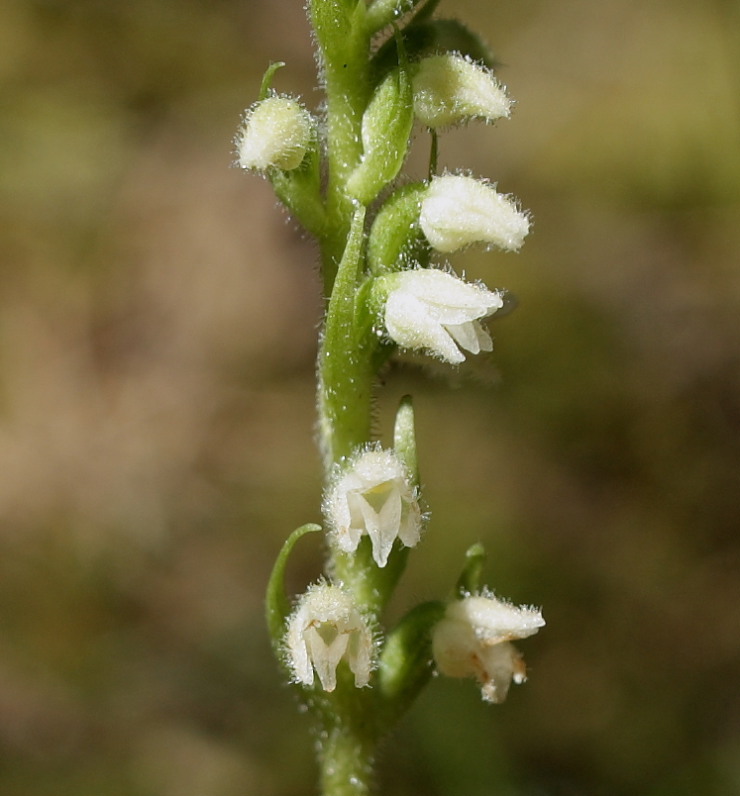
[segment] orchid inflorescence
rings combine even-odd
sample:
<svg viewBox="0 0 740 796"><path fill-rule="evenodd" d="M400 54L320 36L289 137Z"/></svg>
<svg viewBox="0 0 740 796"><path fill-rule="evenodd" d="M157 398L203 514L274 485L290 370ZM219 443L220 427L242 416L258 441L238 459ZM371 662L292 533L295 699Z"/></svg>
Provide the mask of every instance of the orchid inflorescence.
<svg viewBox="0 0 740 796"><path fill-rule="evenodd" d="M448 128L478 120L489 123L510 117L512 102L494 74L491 57L479 38L460 22L432 18L439 0L308 0L308 11L316 42L325 99L319 112L310 112L298 98L277 93L272 86L279 63L267 69L257 102L247 111L236 141L237 165L265 176L291 214L319 242L326 307L318 356L318 434L326 473L322 505L327 553L325 572L294 601L284 590L285 565L300 537L322 526L303 525L286 540L270 579L267 600L268 623L276 653L317 721L323 793L327 796L369 793L374 749L434 673L478 679L485 701L502 702L511 684L525 681L524 660L511 642L533 634L545 623L538 609L507 604L479 583L484 553L478 544L469 551L451 600L417 604L388 633L382 629L382 613L402 574L409 552L420 543L428 517L419 480L412 402L404 398L397 413L392 444L384 446L373 432L372 407L378 373L399 349L418 352L453 366L494 347L485 321L504 306L503 292L460 278L442 258L476 244L506 252L518 251L530 229L530 217L511 196L499 192L496 185L462 172L437 173L438 137ZM428 179L413 181L402 174L415 125L430 132L431 150Z"/></svg>

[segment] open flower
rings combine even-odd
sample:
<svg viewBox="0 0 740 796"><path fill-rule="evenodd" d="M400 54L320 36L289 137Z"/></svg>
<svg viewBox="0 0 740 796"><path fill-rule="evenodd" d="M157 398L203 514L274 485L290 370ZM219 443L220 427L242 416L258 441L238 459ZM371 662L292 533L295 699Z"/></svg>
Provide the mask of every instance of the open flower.
<svg viewBox="0 0 740 796"><path fill-rule="evenodd" d="M498 703L505 699L512 680L519 685L526 680L526 668L519 652L510 642L517 639L523 639L537 632L545 623L539 610L531 607L517 607L486 594L466 597L449 604L444 617L434 628L432 636L433 656L439 672L452 677L475 677L480 684L484 701Z"/></svg>
<svg viewBox="0 0 740 796"><path fill-rule="evenodd" d="M367 533L372 545L373 558L379 567L385 567L394 542L397 538L408 547L416 546L420 537L422 519L415 488L405 465L392 450L373 448L362 452L352 460L328 491L324 505L325 513L330 524L331 536L338 548L346 552L355 552L362 535Z"/></svg>
<svg viewBox="0 0 740 796"><path fill-rule="evenodd" d="M258 102L247 112L245 121L236 139L238 165L245 169L264 171L270 167L275 167L285 170L295 169L301 164L311 140L313 123L310 114L292 97L273 95Z"/></svg>
<svg viewBox="0 0 740 796"><path fill-rule="evenodd" d="M493 186L471 177L460 175L446 174L432 179L421 205L420 224L424 234L433 248L440 252L451 253L474 243L483 243L508 251L518 251L531 226L527 214L519 210L514 200L497 192Z"/></svg>
<svg viewBox="0 0 740 796"><path fill-rule="evenodd" d="M459 364L466 358L461 349L474 353L493 350L490 334L479 323L480 319L490 316L504 305L500 294L478 284L468 283L450 273L435 269L417 269L392 274L384 278L392 285L385 302L384 323L389 336L401 347L427 351L452 364Z"/></svg>
<svg viewBox="0 0 740 796"><path fill-rule="evenodd" d="M463 123L476 118L491 121L510 115L511 101L490 70L456 53L446 53L423 58L413 67L412 82L415 115L424 124L431 128L436 128Z"/></svg>
<svg viewBox="0 0 740 796"><path fill-rule="evenodd" d="M313 685L315 669L324 691L333 691L336 686L336 670L341 658L345 659L354 675L357 688L368 684L372 667L373 643L371 631L358 609L351 595L336 586L324 582L311 587L301 598L296 609L289 619L286 641L289 663L296 681L308 686Z"/></svg>

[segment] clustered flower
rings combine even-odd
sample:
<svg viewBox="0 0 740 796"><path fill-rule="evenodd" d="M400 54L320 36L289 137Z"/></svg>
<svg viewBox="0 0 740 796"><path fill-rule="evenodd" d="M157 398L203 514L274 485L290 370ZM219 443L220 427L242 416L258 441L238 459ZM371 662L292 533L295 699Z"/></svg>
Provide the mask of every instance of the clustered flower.
<svg viewBox="0 0 740 796"><path fill-rule="evenodd" d="M424 351L451 364L460 364L465 358L463 350L473 354L492 350L492 339L481 322L503 306L501 294L482 285L467 283L449 272L431 268L419 268L379 277L380 286L375 289L385 298L381 324L391 341L404 348ZM418 225L430 247L436 252L451 254L476 243L510 252L518 251L530 229L529 217L510 196L499 193L493 185L467 175L447 173L431 178L423 191L419 205ZM414 108L418 119L431 128L460 124L475 118L492 121L509 115L511 102L489 70L459 55L445 54L421 59L413 71Z"/></svg>

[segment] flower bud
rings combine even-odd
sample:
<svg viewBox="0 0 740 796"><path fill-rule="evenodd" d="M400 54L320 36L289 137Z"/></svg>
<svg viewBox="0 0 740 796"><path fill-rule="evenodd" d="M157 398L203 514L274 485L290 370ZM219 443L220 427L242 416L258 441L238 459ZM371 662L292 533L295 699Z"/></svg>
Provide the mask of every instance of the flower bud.
<svg viewBox="0 0 740 796"><path fill-rule="evenodd" d="M540 611L531 607L517 607L486 594L467 597L449 604L444 617L435 627L432 634L433 656L439 672L451 677L475 677L481 685L483 700L498 703L505 699L512 680L519 685L526 680L526 668L520 654L510 641L525 638L537 632L545 623Z"/></svg>
<svg viewBox="0 0 740 796"><path fill-rule="evenodd" d="M414 547L420 539L422 517L416 492L406 467L394 451L376 448L363 451L353 459L330 488L325 499L324 510L330 525L330 535L337 547L346 552L355 552L363 534L368 535L372 544L373 558L379 567L385 567L394 542L397 538L407 547Z"/></svg>
<svg viewBox="0 0 740 796"><path fill-rule="evenodd" d="M382 277L391 287L387 295L384 312L384 324L390 338L403 348L424 350L451 364L460 364L465 358L461 348L474 354L492 350L491 336L478 321L491 315L503 306L503 300L499 294L477 284L467 283L450 273L434 269L415 269Z"/></svg>
<svg viewBox="0 0 740 796"><path fill-rule="evenodd" d="M330 692L336 688L336 669L341 659L345 659L354 675L356 687L363 687L368 684L372 667L373 645L372 633L357 607L351 595L336 586L325 583L320 583L309 588L300 600L296 609L289 619L286 641L288 660L296 681L308 686L313 685L315 669L323 689Z"/></svg>
<svg viewBox="0 0 740 796"><path fill-rule="evenodd" d="M415 114L422 123L433 129L462 123L477 118L490 121L509 116L512 103L490 70L458 54L446 53L424 58L416 65L412 79Z"/></svg>
<svg viewBox="0 0 740 796"><path fill-rule="evenodd" d="M236 141L238 165L243 168L264 171L271 167L287 170L295 169L301 164L311 141L313 123L310 114L294 98L274 95L258 102L248 111Z"/></svg>
<svg viewBox="0 0 740 796"><path fill-rule="evenodd" d="M477 242L494 246L509 251L515 251L520 248L530 226L527 214L520 211L511 198L497 193L494 187L471 177L449 174L432 178L422 203L420 219L421 228L434 249L441 252L450 253Z"/></svg>

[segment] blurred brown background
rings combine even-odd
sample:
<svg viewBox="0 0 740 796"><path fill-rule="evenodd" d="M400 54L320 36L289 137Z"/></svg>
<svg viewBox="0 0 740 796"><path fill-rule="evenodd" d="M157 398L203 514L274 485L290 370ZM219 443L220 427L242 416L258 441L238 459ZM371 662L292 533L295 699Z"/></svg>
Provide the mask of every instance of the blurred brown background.
<svg viewBox="0 0 740 796"><path fill-rule="evenodd" d="M276 672L263 630L261 599L269 568L283 538L298 524L319 519L320 479L312 435L314 359L319 312L314 249L278 208L264 182L231 169L231 138L269 60L286 60L275 86L318 103L308 29L300 0L4 0L0 12L0 792L12 796L305 796L316 791L306 722ZM492 43L517 108L511 122L453 132L441 140L442 165L488 175L535 213L535 231L519 256L467 252L454 261L458 270L511 290L519 299L517 312L493 324L497 348L490 371L477 367L454 385L414 370L390 372L378 404L383 433L400 394L414 392L426 495L433 517L394 610L448 592L467 545L482 539L489 549L489 581L503 596L543 606L548 628L524 644L531 680L500 707L481 705L474 683L435 680L383 756L383 793L389 796L587 796L740 794L740 96L740 5L735 1L445 0L442 10L468 21ZM320 551L308 541L291 575L299 588L317 572Z"/></svg>

